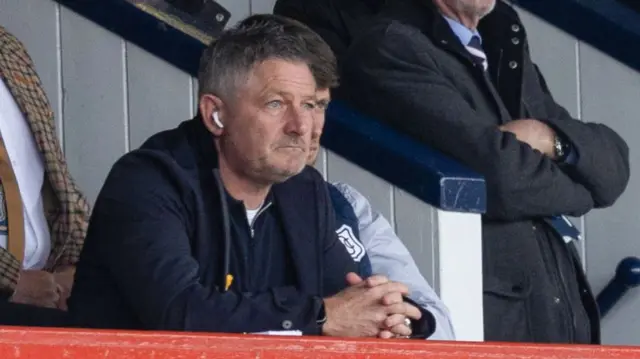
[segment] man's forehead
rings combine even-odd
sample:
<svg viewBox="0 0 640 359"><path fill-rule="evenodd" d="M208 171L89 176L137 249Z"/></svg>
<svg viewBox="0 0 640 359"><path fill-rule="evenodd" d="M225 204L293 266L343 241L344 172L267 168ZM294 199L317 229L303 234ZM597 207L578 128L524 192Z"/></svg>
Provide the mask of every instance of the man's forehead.
<svg viewBox="0 0 640 359"><path fill-rule="evenodd" d="M316 99L319 101L328 101L331 99L330 90L328 89L318 89L316 92Z"/></svg>
<svg viewBox="0 0 640 359"><path fill-rule="evenodd" d="M259 92L263 95L277 95L288 98L299 98L308 99L317 97L314 84L296 81L295 80L282 77L273 77L259 87L260 88Z"/></svg>
<svg viewBox="0 0 640 359"><path fill-rule="evenodd" d="M249 84L258 88L260 92L271 92L275 93L310 97L314 96L316 91L315 80L310 70L306 64L302 63L279 60L268 60L254 67L249 77Z"/></svg>

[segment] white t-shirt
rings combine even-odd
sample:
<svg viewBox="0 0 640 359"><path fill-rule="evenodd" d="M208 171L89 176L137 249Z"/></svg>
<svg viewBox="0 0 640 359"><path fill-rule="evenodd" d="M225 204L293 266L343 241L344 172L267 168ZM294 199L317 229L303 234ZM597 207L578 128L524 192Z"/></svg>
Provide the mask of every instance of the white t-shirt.
<svg viewBox="0 0 640 359"><path fill-rule="evenodd" d="M0 135L7 150L18 185L23 205L25 233L25 251L23 265L23 269L42 269L45 265L51 250L50 234L44 211L42 192L45 173L43 158L36 145L35 140L27 122L9 90L3 81L0 81ZM6 204L2 193L0 221L0 247L7 249Z"/></svg>
<svg viewBox="0 0 640 359"><path fill-rule="evenodd" d="M247 216L248 222L250 226L252 225L253 221L258 213L260 211L261 207L257 207L259 208L252 210L246 209Z"/></svg>

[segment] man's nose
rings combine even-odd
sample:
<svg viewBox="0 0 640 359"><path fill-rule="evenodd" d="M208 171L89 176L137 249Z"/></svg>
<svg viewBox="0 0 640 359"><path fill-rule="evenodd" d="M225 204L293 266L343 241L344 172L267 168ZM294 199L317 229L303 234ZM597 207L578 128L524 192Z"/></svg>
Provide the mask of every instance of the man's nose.
<svg viewBox="0 0 640 359"><path fill-rule="evenodd" d="M293 109L288 117L288 120L286 125L285 130L288 134L294 134L299 136L303 136L310 132L312 123L312 117L310 111L306 111L303 109L299 108L297 109Z"/></svg>

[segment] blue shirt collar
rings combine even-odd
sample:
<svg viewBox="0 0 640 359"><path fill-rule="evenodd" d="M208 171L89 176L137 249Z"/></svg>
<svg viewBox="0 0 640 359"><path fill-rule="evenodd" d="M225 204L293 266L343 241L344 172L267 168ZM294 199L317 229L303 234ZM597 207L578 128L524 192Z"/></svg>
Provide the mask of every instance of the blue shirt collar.
<svg viewBox="0 0 640 359"><path fill-rule="evenodd" d="M447 22L454 33L459 39L464 46L468 45L470 41L473 36L478 36L482 43L482 38L477 30L471 30L463 25L459 22L448 17L443 15L444 18Z"/></svg>

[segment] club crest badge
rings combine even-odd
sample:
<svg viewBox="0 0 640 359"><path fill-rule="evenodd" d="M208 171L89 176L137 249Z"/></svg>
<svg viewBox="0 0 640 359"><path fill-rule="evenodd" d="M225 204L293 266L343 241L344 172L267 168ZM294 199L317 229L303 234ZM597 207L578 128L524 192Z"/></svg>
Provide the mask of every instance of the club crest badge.
<svg viewBox="0 0 640 359"><path fill-rule="evenodd" d="M360 241L356 237L351 227L345 224L344 224L336 231L339 239L353 259L358 262L363 258L366 252L364 247Z"/></svg>

